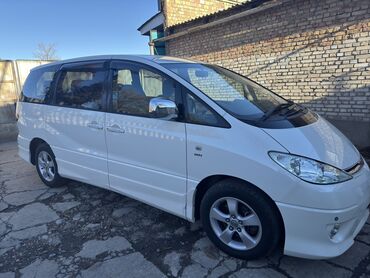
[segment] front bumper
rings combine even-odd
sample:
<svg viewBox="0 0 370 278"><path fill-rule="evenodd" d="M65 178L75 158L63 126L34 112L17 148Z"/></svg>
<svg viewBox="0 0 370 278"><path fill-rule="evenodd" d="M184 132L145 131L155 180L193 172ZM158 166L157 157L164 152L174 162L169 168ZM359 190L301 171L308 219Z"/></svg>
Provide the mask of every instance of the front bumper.
<svg viewBox="0 0 370 278"><path fill-rule="evenodd" d="M342 209L319 209L304 207L277 202L277 205L283 218L285 229L285 239L284 254L294 256L313 259L320 259L329 258L341 255L353 245L354 239L366 222L369 216L370 192L370 171L366 166L358 176L347 182L348 194L353 194L355 189L362 192L362 196L358 198L358 202L354 205L350 207Z"/></svg>

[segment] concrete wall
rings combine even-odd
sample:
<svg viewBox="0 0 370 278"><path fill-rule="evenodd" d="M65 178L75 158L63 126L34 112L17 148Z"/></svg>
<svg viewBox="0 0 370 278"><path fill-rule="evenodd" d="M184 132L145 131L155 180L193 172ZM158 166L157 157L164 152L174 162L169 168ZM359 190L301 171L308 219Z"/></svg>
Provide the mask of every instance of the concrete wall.
<svg viewBox="0 0 370 278"><path fill-rule="evenodd" d="M17 86L14 72L13 63L12 61L0 61L0 141L8 139L12 139L16 137L17 131L15 123L15 103L17 99Z"/></svg>
<svg viewBox="0 0 370 278"><path fill-rule="evenodd" d="M28 74L33 67L50 62L48 61L17 60L16 61L6 60L0 60L0 141L6 141L15 139L17 135L17 131L15 113L15 105L17 101L21 91L21 89Z"/></svg>
<svg viewBox="0 0 370 278"><path fill-rule="evenodd" d="M323 115L335 124L360 147L370 146L370 0L345 0L341 1L331 0L282 0L281 5L218 25L170 39L166 43L167 54L173 56L187 57L220 65L245 75L261 83L287 98L303 104ZM240 9L214 18L201 19L175 26L169 31L173 34L239 13Z"/></svg>

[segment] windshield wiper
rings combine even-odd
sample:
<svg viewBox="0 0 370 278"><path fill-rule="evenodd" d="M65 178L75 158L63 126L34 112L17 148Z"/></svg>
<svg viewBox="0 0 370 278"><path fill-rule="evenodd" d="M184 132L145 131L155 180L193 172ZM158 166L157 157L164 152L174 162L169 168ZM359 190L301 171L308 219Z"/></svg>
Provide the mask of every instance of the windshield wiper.
<svg viewBox="0 0 370 278"><path fill-rule="evenodd" d="M308 109L304 107L303 107L300 105L298 105L296 104L295 108L290 110L289 111L285 116L288 117L290 117L294 115L299 113L304 112ZM293 112L290 112L291 111Z"/></svg>
<svg viewBox="0 0 370 278"><path fill-rule="evenodd" d="M270 116L280 111L285 108L287 108L295 104L294 103L294 102L290 100L289 99L286 103L282 103L269 110L264 116L262 116L260 120L263 121L267 120Z"/></svg>

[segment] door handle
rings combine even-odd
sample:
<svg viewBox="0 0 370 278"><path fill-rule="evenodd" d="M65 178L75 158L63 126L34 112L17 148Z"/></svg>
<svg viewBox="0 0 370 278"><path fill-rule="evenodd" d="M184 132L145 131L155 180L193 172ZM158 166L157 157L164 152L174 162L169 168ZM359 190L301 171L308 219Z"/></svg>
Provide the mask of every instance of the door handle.
<svg viewBox="0 0 370 278"><path fill-rule="evenodd" d="M91 122L87 124L88 127L93 129L102 130L103 128L103 126L98 124L98 123L94 121L95 122Z"/></svg>
<svg viewBox="0 0 370 278"><path fill-rule="evenodd" d="M107 131L113 132L116 133L125 133L125 130L120 127L119 125L115 124L111 126L109 126L107 127Z"/></svg>

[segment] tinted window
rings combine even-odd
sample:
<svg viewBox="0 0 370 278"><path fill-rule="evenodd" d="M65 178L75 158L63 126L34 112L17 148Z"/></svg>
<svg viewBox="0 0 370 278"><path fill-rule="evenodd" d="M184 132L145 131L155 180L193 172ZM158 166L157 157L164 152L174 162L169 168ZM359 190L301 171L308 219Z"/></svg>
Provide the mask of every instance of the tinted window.
<svg viewBox="0 0 370 278"><path fill-rule="evenodd" d="M64 69L61 73L58 83L56 93L56 105L74 108L97 110L102 110L103 106L104 88L104 81L106 77L106 71L101 67L86 67L80 68Z"/></svg>
<svg viewBox="0 0 370 278"><path fill-rule="evenodd" d="M227 127L228 125L220 116L199 99L193 96L189 92L185 92L185 102L187 118L187 122L189 123L205 125L214 126Z"/></svg>
<svg viewBox="0 0 370 278"><path fill-rule="evenodd" d="M131 115L150 117L154 117L149 112L149 103L152 98L159 97L171 100L176 101L176 85L174 81L162 74L138 65L119 63L115 63L112 76L112 106L113 112Z"/></svg>
<svg viewBox="0 0 370 278"><path fill-rule="evenodd" d="M27 102L38 103L48 103L51 93L51 87L55 72L57 71L57 65L52 67L47 67L39 69L32 70L28 76L23 88L22 92L21 101Z"/></svg>

